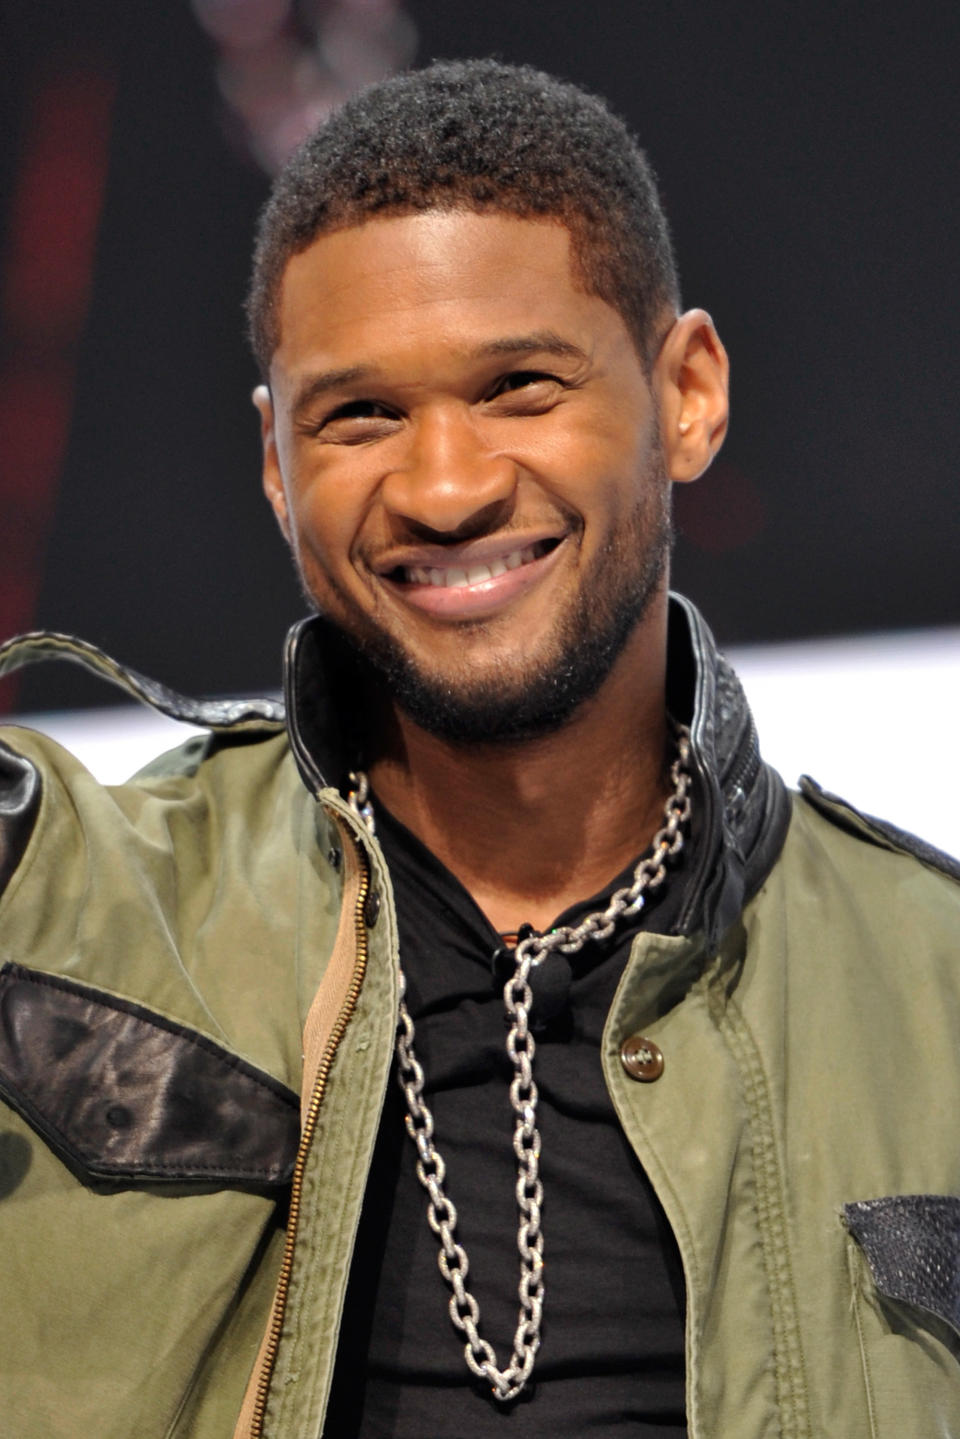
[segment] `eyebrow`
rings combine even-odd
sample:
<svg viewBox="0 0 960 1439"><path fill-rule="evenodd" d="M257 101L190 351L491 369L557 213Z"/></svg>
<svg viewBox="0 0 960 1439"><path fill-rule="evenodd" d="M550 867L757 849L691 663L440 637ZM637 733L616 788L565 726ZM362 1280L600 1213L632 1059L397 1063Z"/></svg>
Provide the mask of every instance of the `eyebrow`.
<svg viewBox="0 0 960 1439"><path fill-rule="evenodd" d="M293 413L297 413L325 394L329 392L360 381L374 378L377 373L373 367L360 365L322 372L307 377L299 387L292 406Z"/></svg>
<svg viewBox="0 0 960 1439"><path fill-rule="evenodd" d="M490 356L511 355L527 355L535 353L546 353L574 359L582 362L588 359L587 353L579 346L551 330L541 330L527 334L496 339L482 346L475 352L478 358Z"/></svg>
<svg viewBox="0 0 960 1439"><path fill-rule="evenodd" d="M546 354L565 357L582 363L590 358L581 347L550 330L541 330L522 335L502 337L489 341L466 353L466 358L480 359L511 356L521 357L536 354ZM329 392L348 386L378 380L379 372L375 366L357 365L321 372L307 377L299 388L293 403L293 412L297 413Z"/></svg>

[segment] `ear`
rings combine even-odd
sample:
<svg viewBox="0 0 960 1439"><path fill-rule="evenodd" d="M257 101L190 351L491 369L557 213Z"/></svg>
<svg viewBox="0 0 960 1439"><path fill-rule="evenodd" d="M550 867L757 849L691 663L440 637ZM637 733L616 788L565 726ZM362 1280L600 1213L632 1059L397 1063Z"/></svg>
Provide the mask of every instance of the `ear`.
<svg viewBox="0 0 960 1439"><path fill-rule="evenodd" d="M668 474L673 481L683 482L695 480L705 471L719 450L726 435L729 413L729 361L709 314L701 309L692 309L677 318L664 340L654 366L653 379L655 393L659 393L662 439Z"/></svg>
<svg viewBox="0 0 960 1439"><path fill-rule="evenodd" d="M274 409L268 385L260 384L254 390L252 396L253 403L260 416L263 459L262 466L262 483L264 492L273 510L281 530L288 544L292 543L286 494L283 483L276 442Z"/></svg>

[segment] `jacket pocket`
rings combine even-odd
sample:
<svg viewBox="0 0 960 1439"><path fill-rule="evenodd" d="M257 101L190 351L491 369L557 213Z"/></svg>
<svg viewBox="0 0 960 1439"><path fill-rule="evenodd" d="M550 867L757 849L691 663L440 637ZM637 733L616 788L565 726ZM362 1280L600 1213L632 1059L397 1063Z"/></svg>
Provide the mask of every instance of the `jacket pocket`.
<svg viewBox="0 0 960 1439"><path fill-rule="evenodd" d="M872 1439L928 1439L935 1435L960 1437L960 1197L927 1194L890 1196L844 1204L842 1215L848 1231L852 1313L859 1343Z"/></svg>
<svg viewBox="0 0 960 1439"><path fill-rule="evenodd" d="M296 1153L299 1130L299 1098L284 1085L212 1041L145 1008L71 980L8 963L0 967L0 1097L15 1109L81 1179L106 1181L122 1187L151 1182L212 1184L219 1188L270 1188L288 1183Z"/></svg>
<svg viewBox="0 0 960 1439"><path fill-rule="evenodd" d="M866 1256L877 1291L885 1298L914 1306L938 1317L960 1336L960 1197L921 1194L893 1196L845 1204L844 1215L848 1228Z"/></svg>

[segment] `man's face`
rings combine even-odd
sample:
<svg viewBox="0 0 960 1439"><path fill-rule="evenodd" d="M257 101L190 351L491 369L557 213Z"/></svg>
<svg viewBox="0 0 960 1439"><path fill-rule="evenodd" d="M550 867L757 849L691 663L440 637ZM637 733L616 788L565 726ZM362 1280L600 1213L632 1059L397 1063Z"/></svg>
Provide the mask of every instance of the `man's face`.
<svg viewBox="0 0 960 1439"><path fill-rule="evenodd" d="M514 738L556 727L602 683L663 584L670 525L656 405L625 323L609 305L579 288L571 271L569 234L561 224L493 214L434 211L373 221L326 235L290 261L281 287L279 344L271 365L270 392L257 392L264 426L266 488L312 601L365 651L403 709L425 727L461 740Z"/></svg>

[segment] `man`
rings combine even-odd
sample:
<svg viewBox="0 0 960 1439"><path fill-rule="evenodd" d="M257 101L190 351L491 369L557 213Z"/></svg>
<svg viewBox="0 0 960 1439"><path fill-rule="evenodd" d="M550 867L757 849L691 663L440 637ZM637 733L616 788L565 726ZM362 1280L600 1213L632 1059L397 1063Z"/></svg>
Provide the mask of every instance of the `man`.
<svg viewBox="0 0 960 1439"><path fill-rule="evenodd" d="M667 598L669 484L696 479L721 445L727 421L727 357L704 310L681 311L669 239L647 165L622 126L594 98L528 70L475 62L436 66L365 91L316 134L281 176L261 224L250 300L267 493L317 615L292 631L285 659L286 729L270 704L189 706L74 642L46 636L6 650L7 667L57 648L100 667L168 710L205 719L213 732L107 792L47 740L11 729L0 752L3 875L0 1074L4 1097L4 1414L16 1435L456 1436L521 1435L923 1436L960 1430L958 1257L957 868L947 859L807 786L793 800L761 759L741 689L691 605Z"/></svg>

